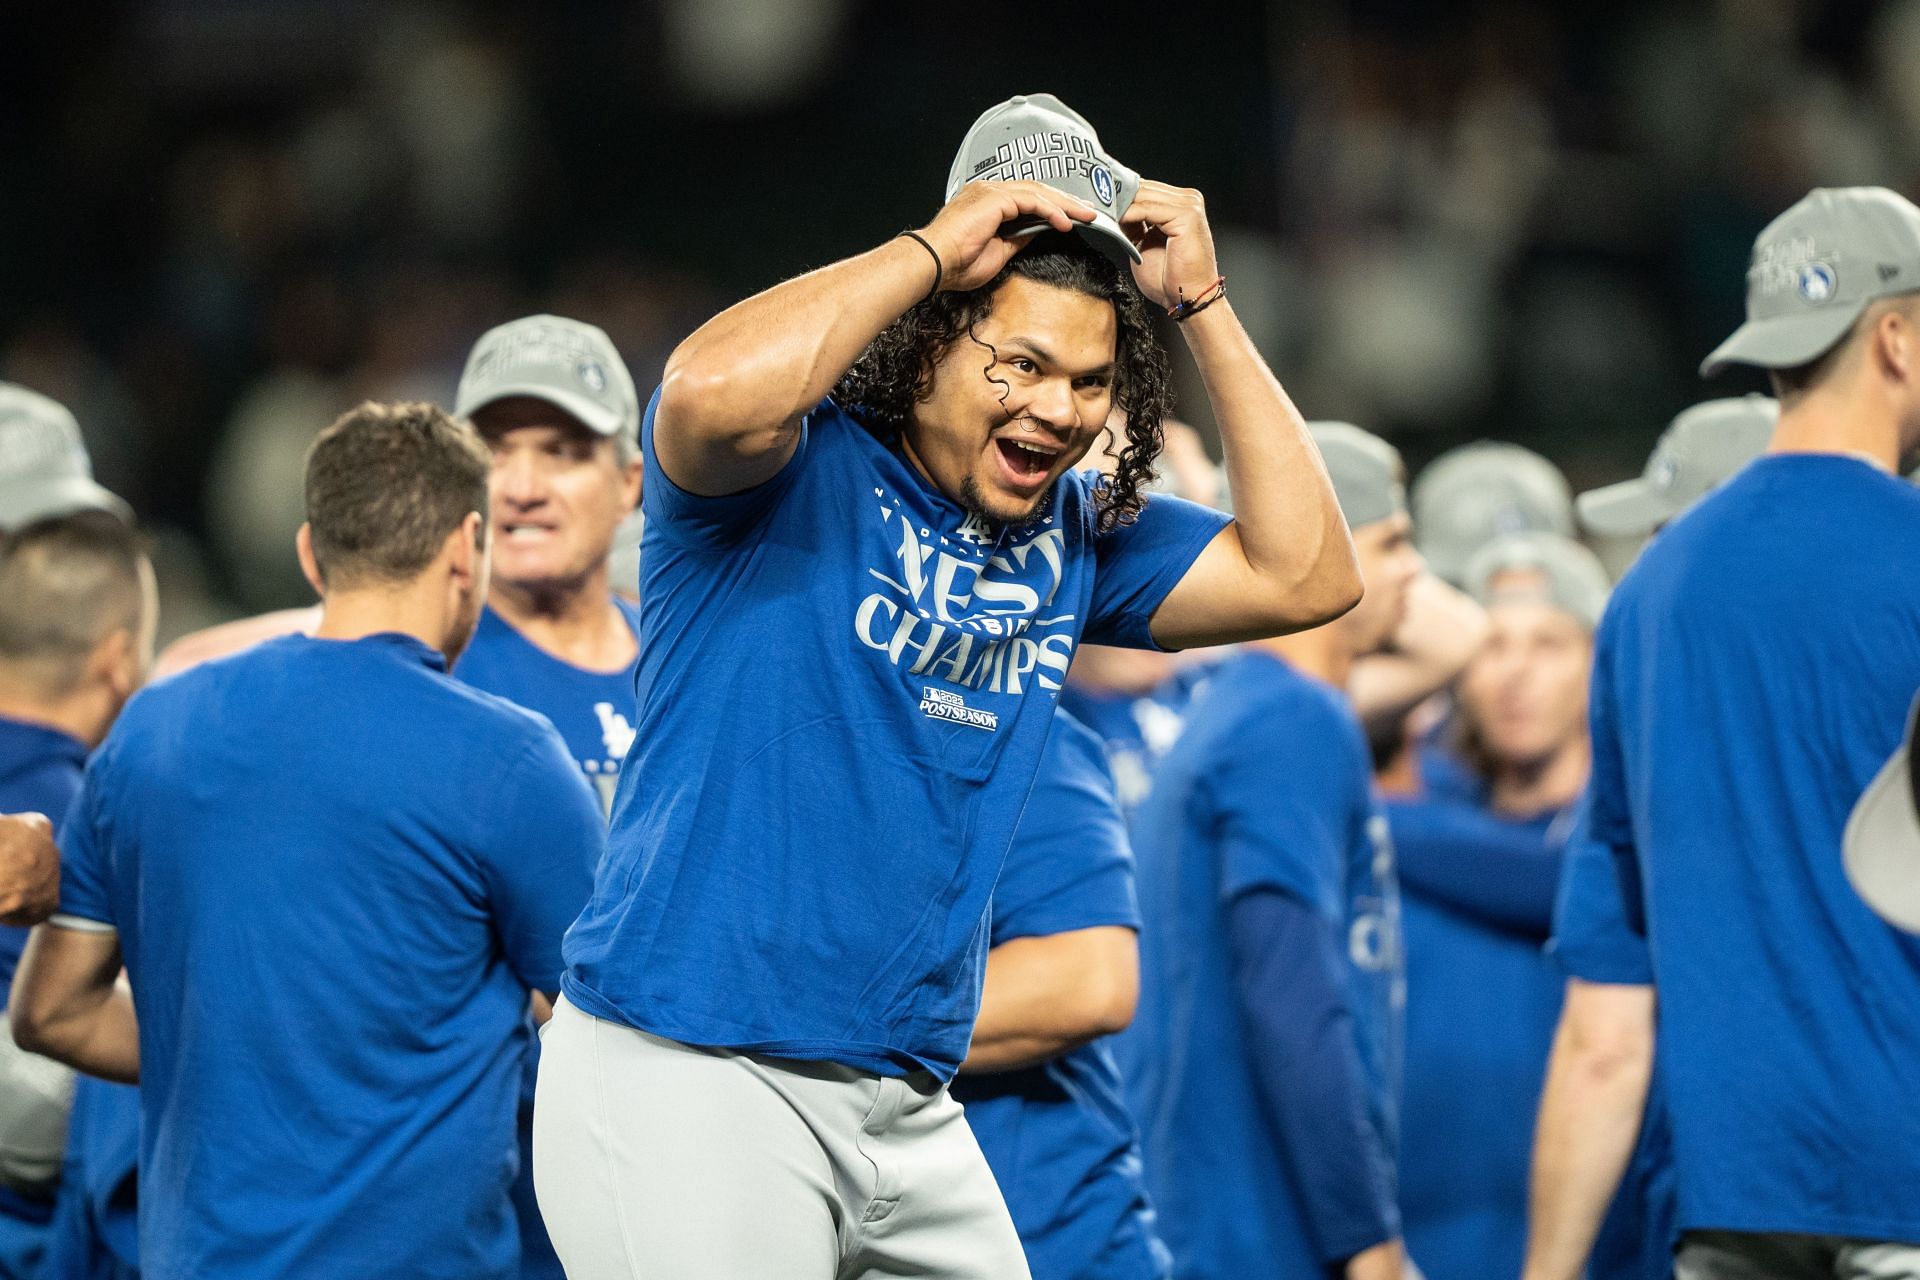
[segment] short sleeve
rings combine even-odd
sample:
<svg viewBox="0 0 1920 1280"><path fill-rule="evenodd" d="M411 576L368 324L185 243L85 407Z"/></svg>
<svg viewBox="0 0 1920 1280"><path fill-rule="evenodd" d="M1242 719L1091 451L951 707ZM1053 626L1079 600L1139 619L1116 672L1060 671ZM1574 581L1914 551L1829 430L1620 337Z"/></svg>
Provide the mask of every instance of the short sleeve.
<svg viewBox="0 0 1920 1280"><path fill-rule="evenodd" d="M498 790L500 802L486 835L487 845L481 869L498 934L510 965L530 990L557 992L563 967L561 952L563 936L586 904L592 890L593 875L605 847L606 827L597 799L555 730L545 725Z"/></svg>
<svg viewBox="0 0 1920 1280"><path fill-rule="evenodd" d="M1551 952L1567 976L1595 983L1645 985L1654 982L1648 940L1630 927L1612 851L1591 837L1585 810L1568 849L1565 869L1555 909Z"/></svg>
<svg viewBox="0 0 1920 1280"><path fill-rule="evenodd" d="M1355 795L1354 778L1364 776L1364 763L1355 758L1354 731L1323 698L1300 697L1250 710L1232 753L1218 761L1207 785L1221 852L1220 896L1225 904L1255 890L1275 890L1293 897L1328 919L1338 920L1344 911L1344 867L1356 824L1364 821L1365 797Z"/></svg>
<svg viewBox="0 0 1920 1280"><path fill-rule="evenodd" d="M1592 768L1586 808L1582 820L1583 837L1611 853L1624 917L1635 933L1645 936L1644 901L1640 889L1642 872L1635 842L1620 735L1613 669L1617 612L1610 608L1597 635L1589 702Z"/></svg>
<svg viewBox="0 0 1920 1280"><path fill-rule="evenodd" d="M714 550L732 544L758 523L786 494L808 455L811 419L831 404L830 400L804 418L794 454L776 475L743 492L717 497L698 496L680 487L663 471L655 450L654 429L662 391L656 387L641 422L641 442L644 473L642 506L648 535L664 538L694 550Z"/></svg>
<svg viewBox="0 0 1920 1280"><path fill-rule="evenodd" d="M1166 494L1149 494L1136 519L1095 537L1096 572L1085 642L1158 650L1148 628L1153 614L1213 539L1231 522L1229 516L1202 505Z"/></svg>
<svg viewBox="0 0 1920 1280"><path fill-rule="evenodd" d="M70 807L58 835L61 870L59 914L118 927L109 894L110 850L97 816L102 807L102 795L109 782L106 766L109 757L102 751L89 763L80 793Z"/></svg>
<svg viewBox="0 0 1920 1280"><path fill-rule="evenodd" d="M994 946L1014 938L1043 936L1102 926L1140 927L1130 851L1103 745L1097 735L1064 713L1057 713L1044 748L1039 773L993 896L991 938Z"/></svg>

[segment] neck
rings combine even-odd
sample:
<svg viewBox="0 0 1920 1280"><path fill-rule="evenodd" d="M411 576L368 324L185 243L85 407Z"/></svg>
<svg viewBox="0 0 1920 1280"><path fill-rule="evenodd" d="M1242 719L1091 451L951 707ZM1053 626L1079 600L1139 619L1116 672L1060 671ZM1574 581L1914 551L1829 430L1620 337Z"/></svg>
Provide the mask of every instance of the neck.
<svg viewBox="0 0 1920 1280"><path fill-rule="evenodd" d="M1353 663L1353 653L1343 642L1336 623L1257 642L1253 646L1276 655L1298 670L1344 690Z"/></svg>
<svg viewBox="0 0 1920 1280"><path fill-rule="evenodd" d="M1898 472L1901 450L1899 423L1892 411L1845 387L1816 387L1788 407L1783 407L1767 452L1777 454L1800 453L1852 455L1860 458L1891 474Z"/></svg>
<svg viewBox="0 0 1920 1280"><path fill-rule="evenodd" d="M58 698L39 698L21 692L22 685L6 678L0 669L0 718L28 723L55 730L77 740L90 749L98 745L111 725L114 709L100 691L88 686Z"/></svg>
<svg viewBox="0 0 1920 1280"><path fill-rule="evenodd" d="M1590 745L1582 732L1553 753L1537 761L1501 766L1491 780L1491 802L1495 812L1518 817L1530 817L1567 806L1577 799L1588 778L1591 758Z"/></svg>
<svg viewBox="0 0 1920 1280"><path fill-rule="evenodd" d="M323 598L321 622L313 634L320 639L354 640L381 633L396 633L413 637L447 657L450 666L458 654L453 635L456 620L438 583L415 582L392 587L381 586L331 591Z"/></svg>
<svg viewBox="0 0 1920 1280"><path fill-rule="evenodd" d="M592 670L616 672L630 665L639 650L631 629L613 598L604 558L584 579L561 587L549 584L529 585L494 579L488 601L491 608L538 648L573 665Z"/></svg>

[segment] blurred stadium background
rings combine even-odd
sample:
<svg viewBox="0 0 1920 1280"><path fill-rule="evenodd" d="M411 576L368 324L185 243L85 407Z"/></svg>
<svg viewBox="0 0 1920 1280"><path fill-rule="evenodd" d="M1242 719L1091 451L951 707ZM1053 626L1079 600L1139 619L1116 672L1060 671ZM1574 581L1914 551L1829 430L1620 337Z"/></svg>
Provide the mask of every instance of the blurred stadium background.
<svg viewBox="0 0 1920 1280"><path fill-rule="evenodd" d="M314 431L360 397L450 397L467 346L491 323L537 309L572 315L608 328L645 387L676 340L718 307L779 278L858 250L932 215L956 143L977 112L1014 92L1050 90L1093 119L1110 151L1146 174L1206 192L1236 306L1309 416L1347 418L1389 434L1416 465L1445 447L1487 435L1543 450L1582 488L1636 471L1668 417L1693 400L1759 387L1758 381L1697 382L1696 361L1737 322L1751 236L1811 185L1880 183L1914 194L1920 145L1920 0L1835 3L1314 3L894 4L860 0L656 0L652 3L429 4L405 0L125 0L4 9L0 32L0 375L64 399L83 421L102 481L131 500L157 533L168 636L239 612L304 601L289 539L300 516L300 455ZM1182 404L1208 430L1200 396Z"/></svg>

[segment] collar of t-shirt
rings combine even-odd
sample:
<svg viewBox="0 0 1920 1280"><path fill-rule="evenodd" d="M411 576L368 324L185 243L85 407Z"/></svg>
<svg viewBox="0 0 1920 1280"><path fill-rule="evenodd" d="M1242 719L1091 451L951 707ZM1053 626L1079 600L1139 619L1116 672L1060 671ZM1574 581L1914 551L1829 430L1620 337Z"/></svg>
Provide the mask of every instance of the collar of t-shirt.
<svg viewBox="0 0 1920 1280"><path fill-rule="evenodd" d="M390 653L397 660L417 663L437 672L446 673L448 668L444 654L418 638L401 632L378 632L350 640L331 639L314 636L287 637L311 645L330 645L349 644L363 646L370 650Z"/></svg>
<svg viewBox="0 0 1920 1280"><path fill-rule="evenodd" d="M64 759L82 768L89 753L86 745L65 732L43 724L0 716L0 778L5 778L25 768L41 765L51 759Z"/></svg>

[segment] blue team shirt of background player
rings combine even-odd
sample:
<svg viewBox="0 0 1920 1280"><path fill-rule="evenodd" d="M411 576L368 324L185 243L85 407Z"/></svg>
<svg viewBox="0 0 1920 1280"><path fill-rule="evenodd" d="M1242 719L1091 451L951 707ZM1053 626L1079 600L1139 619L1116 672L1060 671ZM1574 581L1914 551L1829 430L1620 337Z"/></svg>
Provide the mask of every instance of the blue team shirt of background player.
<svg viewBox="0 0 1920 1280"><path fill-rule="evenodd" d="M1402 875L1407 997L1399 1184L1406 1248L1430 1280L1467 1280L1520 1273L1525 1250L1528 1184L1534 1121L1561 1000L1563 978L1543 947L1551 925L1552 895L1543 894L1534 919L1519 919L1502 909L1505 885L1488 885L1494 910L1476 913L1472 882L1445 898L1429 894L1411 873ZM1457 800L1389 801L1386 805L1397 863L1402 869L1428 861L1471 866L1474 854L1489 847L1540 864L1543 883L1555 879L1571 824L1571 810L1553 810L1529 819L1509 817Z"/></svg>
<svg viewBox="0 0 1920 1280"><path fill-rule="evenodd" d="M633 716L635 662L613 672L590 671L543 651L489 606L484 609L472 639L453 672L462 681L544 715L560 733L574 759L602 799L603 809L610 807L619 769L634 739ZM614 603L637 638L639 631L639 606L615 596Z"/></svg>
<svg viewBox="0 0 1920 1280"><path fill-rule="evenodd" d="M490 606L484 607L473 637L453 672L461 681L545 716L559 732L605 810L610 807L620 766L633 741L633 684L637 659L615 672L592 671L573 664L538 647ZM522 1280L561 1280L564 1274L538 1209L532 1169L532 1109L540 1042L532 1040L522 1091L519 1132L521 1166L513 1191L523 1250ZM637 639L639 630L637 606L616 596L613 602Z"/></svg>
<svg viewBox="0 0 1920 1280"><path fill-rule="evenodd" d="M1060 695L1060 707L1096 733L1104 742L1122 815L1129 820L1150 789L1153 776L1184 727L1186 711L1215 664L1208 662L1178 670L1144 695L1091 690L1070 681Z"/></svg>
<svg viewBox="0 0 1920 1280"><path fill-rule="evenodd" d="M1135 1128L1125 1104L1119 1075L1107 1045L1095 1041L1044 1063L1018 1070L956 1077L951 1087L998 1183L1025 1249L1033 1280L1159 1280L1169 1274L1170 1258L1154 1234ZM1140 928L1133 883L1132 860L1101 741L1089 728L1060 713L1046 742L1037 779L994 894L990 945L1105 926Z"/></svg>
<svg viewBox="0 0 1920 1280"><path fill-rule="evenodd" d="M46 725L0 717L0 813L40 812L57 826L80 787L88 752L85 745L69 735ZM9 989L30 930L21 927L0 925L0 993Z"/></svg>
<svg viewBox="0 0 1920 1280"><path fill-rule="evenodd" d="M1906 710L1920 681L1920 490L1851 456L1765 455L1659 534L1616 590L1598 635L1593 691L1592 833L1619 858L1634 924L1648 934L1658 1000L1658 1073L1669 1107L1682 1230L1702 1228L1920 1241L1920 941L1885 924L1859 899L1841 870L1841 834L1856 799L1902 738Z"/></svg>
<svg viewBox="0 0 1920 1280"><path fill-rule="evenodd" d="M652 449L657 394L642 425L645 477L637 740L618 786L608 850L589 906L567 938L566 996L585 1012L672 1039L900 1074L923 1068L949 1078L965 1055L982 979L990 895L1036 770L1065 670L1080 639L1150 647L1150 615L1227 521L1208 509L1155 494L1135 521L1096 536L1093 473L1067 473L1027 524L996 528L951 502L830 398L805 417L794 456L774 479L731 498L699 498L675 486Z"/></svg>
<svg viewBox="0 0 1920 1280"><path fill-rule="evenodd" d="M1370 792L1370 758L1360 725L1339 691L1258 650L1222 662L1191 709L1185 734L1168 755L1133 828L1142 916L1140 1001L1133 1026L1118 1039L1120 1067L1142 1135L1150 1193L1181 1278L1212 1280L1322 1275L1326 1260L1266 1101L1250 1030L1238 1001L1227 927L1228 907L1243 894L1274 891L1307 905L1349 946L1349 997L1374 1134L1390 1160L1396 1143L1400 1023L1404 998L1391 846Z"/></svg>
<svg viewBox="0 0 1920 1280"><path fill-rule="evenodd" d="M1646 939L1629 925L1620 880L1611 850L1589 837L1586 815L1569 846L1555 914L1551 953L1567 976L1590 983L1646 986L1654 981ZM1669 1280L1673 1271L1672 1252L1676 1236L1673 1171L1667 1115L1659 1080L1657 1059L1638 1139L1619 1188L1598 1231L1587 1265L1588 1280Z"/></svg>
<svg viewBox="0 0 1920 1280"><path fill-rule="evenodd" d="M156 685L134 698L91 765L63 832L62 912L116 927L139 1012L142 1123L139 1227L143 1274L153 1280L298 1274L511 1277L520 1261L508 1190L518 1161L513 1126L525 1051L527 991L558 986L561 934L587 894L604 820L560 738L543 719L446 677L442 656L409 637L385 633L350 642L286 636Z"/></svg>

